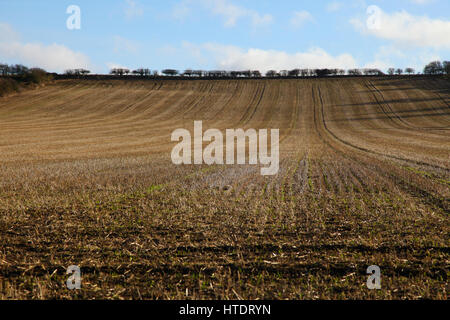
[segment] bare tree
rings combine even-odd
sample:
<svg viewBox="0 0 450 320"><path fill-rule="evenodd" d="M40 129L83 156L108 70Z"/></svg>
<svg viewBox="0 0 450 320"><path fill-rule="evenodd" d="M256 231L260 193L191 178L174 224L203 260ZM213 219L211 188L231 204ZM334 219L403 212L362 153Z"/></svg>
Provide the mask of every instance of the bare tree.
<svg viewBox="0 0 450 320"><path fill-rule="evenodd" d="M145 76L149 76L151 73L150 69L144 68L140 68L135 70L134 71L133 69L132 74L137 75L144 77Z"/></svg>
<svg viewBox="0 0 450 320"><path fill-rule="evenodd" d="M193 70L189 69L188 69L184 71L183 76L190 77L193 75Z"/></svg>
<svg viewBox="0 0 450 320"><path fill-rule="evenodd" d="M242 71L240 72L242 76L249 78L251 77L251 73L252 74L250 70L245 70L247 71Z"/></svg>
<svg viewBox="0 0 450 320"><path fill-rule="evenodd" d="M207 76L209 77L216 78L221 78L229 76L227 71L219 70L214 70L216 71L211 71L207 72Z"/></svg>
<svg viewBox="0 0 450 320"><path fill-rule="evenodd" d="M301 68L300 73L302 77L306 77L309 76L309 69L302 69Z"/></svg>
<svg viewBox="0 0 450 320"><path fill-rule="evenodd" d="M65 74L68 75L75 75L79 76L82 75L86 75L90 73L92 71L81 68L78 68L80 69L70 69L65 71Z"/></svg>
<svg viewBox="0 0 450 320"><path fill-rule="evenodd" d="M444 72L448 75L450 75L450 61L445 61L443 62L443 66Z"/></svg>
<svg viewBox="0 0 450 320"><path fill-rule="evenodd" d="M390 75L394 75L395 73L395 68L389 68L388 71L389 76Z"/></svg>
<svg viewBox="0 0 450 320"><path fill-rule="evenodd" d="M412 68L409 67L405 69L405 72L410 75L415 73L415 70Z"/></svg>
<svg viewBox="0 0 450 320"><path fill-rule="evenodd" d="M329 69L330 75L333 76L337 75L338 73L338 69Z"/></svg>
<svg viewBox="0 0 450 320"><path fill-rule="evenodd" d="M3 77L4 76L8 75L9 67L7 64L0 64L0 73Z"/></svg>
<svg viewBox="0 0 450 320"><path fill-rule="evenodd" d="M373 68L367 68L363 70L363 72L365 75L369 75L374 76L384 75L384 74L381 70Z"/></svg>
<svg viewBox="0 0 450 320"><path fill-rule="evenodd" d="M29 73L30 71L30 69L29 68L25 66L20 64L16 64L16 65L10 67L10 69L14 70L14 74L17 75L25 75Z"/></svg>
<svg viewBox="0 0 450 320"><path fill-rule="evenodd" d="M262 77L261 72L257 70L253 71L252 72L252 77L254 77L258 78Z"/></svg>
<svg viewBox="0 0 450 320"><path fill-rule="evenodd" d="M362 75L362 73L360 69L350 69L349 71L348 69L348 74L351 75L355 76Z"/></svg>
<svg viewBox="0 0 450 320"><path fill-rule="evenodd" d="M326 77L330 75L332 73L330 69L326 69L326 68L324 69L315 69L316 76L319 77Z"/></svg>
<svg viewBox="0 0 450 320"><path fill-rule="evenodd" d="M130 70L125 68L113 68L112 70L111 68L110 74L122 76L125 74L131 73L130 72Z"/></svg>
<svg viewBox="0 0 450 320"><path fill-rule="evenodd" d="M161 71L164 75L169 76L175 76L179 74L179 71L174 69L165 69Z"/></svg>
<svg viewBox="0 0 450 320"><path fill-rule="evenodd" d="M290 70L288 73L289 76L292 77L298 77L300 74L300 69L292 69L294 70Z"/></svg>
<svg viewBox="0 0 450 320"><path fill-rule="evenodd" d="M0 75L3 76L27 76L31 73L31 69L23 65L19 64L11 65L5 64L1 63L3 64L0 64ZM44 69L39 69L42 70Z"/></svg>
<svg viewBox="0 0 450 320"><path fill-rule="evenodd" d="M444 68L441 62L439 61L432 61L434 62L430 62L424 69L424 74L443 74L444 72Z"/></svg>
<svg viewBox="0 0 450 320"><path fill-rule="evenodd" d="M395 72L398 76L399 75L403 74L403 69L399 68L398 69L397 68Z"/></svg>
<svg viewBox="0 0 450 320"><path fill-rule="evenodd" d="M267 76L265 77L275 77L277 73L275 70L271 70L267 71L265 75Z"/></svg>

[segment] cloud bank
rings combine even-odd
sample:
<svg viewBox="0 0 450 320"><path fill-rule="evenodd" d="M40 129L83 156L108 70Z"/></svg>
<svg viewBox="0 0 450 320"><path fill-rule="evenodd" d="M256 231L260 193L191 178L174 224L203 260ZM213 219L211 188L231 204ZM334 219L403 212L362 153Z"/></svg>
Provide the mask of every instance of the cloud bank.
<svg viewBox="0 0 450 320"><path fill-rule="evenodd" d="M405 11L397 12L390 14L385 12L378 8L379 12L377 19L376 27L368 27L367 23L357 19L351 19L350 21L357 30L364 34L369 34L382 39L389 40L406 47L419 47L439 49L450 49L450 21L430 18L425 16L414 16Z"/></svg>
<svg viewBox="0 0 450 320"><path fill-rule="evenodd" d="M63 45L54 43L55 44L45 45L41 43L25 43L21 41L19 36L9 24L0 23L0 61L8 62L12 60L30 67L39 67L51 72L63 72L67 69L80 68L91 68L91 64L89 58L81 52L74 51Z"/></svg>
<svg viewBox="0 0 450 320"><path fill-rule="evenodd" d="M265 50L252 48L246 50L235 46L212 43L208 43L197 45L187 42L183 44L184 49L188 52L201 63L204 64L206 60L212 59L214 64L218 69L229 70L243 70L250 69L265 72L269 70L277 70L301 68L341 68L345 69L356 68L358 65L356 61L351 55L346 53L335 56L331 55L321 48L311 48L304 52L288 53L283 51L273 50Z"/></svg>

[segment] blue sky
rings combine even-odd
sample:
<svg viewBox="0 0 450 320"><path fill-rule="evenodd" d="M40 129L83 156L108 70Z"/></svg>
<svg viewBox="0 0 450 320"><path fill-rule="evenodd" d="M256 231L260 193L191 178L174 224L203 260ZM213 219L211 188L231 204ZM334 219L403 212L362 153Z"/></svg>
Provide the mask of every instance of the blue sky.
<svg viewBox="0 0 450 320"><path fill-rule="evenodd" d="M328 67L350 68L357 67L376 67L384 70L389 67L413 67L420 71L424 64L432 60L450 60L450 1L446 0L326 0L304 1L278 0L169 0L165 1L141 0L41 0L0 0L0 62L21 63L30 66L39 66L51 71L61 72L68 68L85 67L97 73L107 73L111 67L122 66L130 68L147 67L153 70L172 68L183 70L187 68L204 69L255 69L259 70ZM69 30L65 24L70 15L65 12L69 5L78 5L81 11L81 30ZM369 6L376 6L375 11L368 11Z"/></svg>

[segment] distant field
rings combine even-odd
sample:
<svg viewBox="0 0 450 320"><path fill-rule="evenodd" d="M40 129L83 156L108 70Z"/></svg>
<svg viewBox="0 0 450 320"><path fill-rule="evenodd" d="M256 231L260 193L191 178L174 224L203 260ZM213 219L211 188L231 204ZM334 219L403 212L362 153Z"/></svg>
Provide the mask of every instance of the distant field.
<svg viewBox="0 0 450 320"><path fill-rule="evenodd" d="M255 299L345 299L349 298L386 299L416 298L448 299L448 277L450 273L450 81L440 78L364 78L341 79L180 81L60 80L45 87L0 99L0 299L13 298ZM261 176L258 167L249 165L177 166L171 163L171 132L179 127L192 130L194 120L203 120L203 128L280 128L280 170L277 176ZM82 274L82 290L70 291L65 286L68 265L80 265ZM382 290L368 290L366 270L370 264L381 267Z"/></svg>

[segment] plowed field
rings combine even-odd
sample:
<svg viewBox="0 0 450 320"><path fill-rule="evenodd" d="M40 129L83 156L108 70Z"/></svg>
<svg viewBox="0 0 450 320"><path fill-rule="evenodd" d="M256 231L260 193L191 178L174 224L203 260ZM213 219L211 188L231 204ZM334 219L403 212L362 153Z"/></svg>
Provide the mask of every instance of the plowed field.
<svg viewBox="0 0 450 320"><path fill-rule="evenodd" d="M393 78L382 78L180 81L60 80L51 85L0 99L0 298L19 298L250 299L387 299L418 298L447 299L449 269L450 219L450 81L439 78ZM173 130L184 127L192 132L194 120L203 120L203 130L210 128L280 128L280 171L276 176L262 176L257 165L173 165L170 156L174 144L170 138ZM70 265L81 266L83 288L71 291L66 288L66 268ZM368 290L366 268L377 264L381 270L381 290Z"/></svg>

